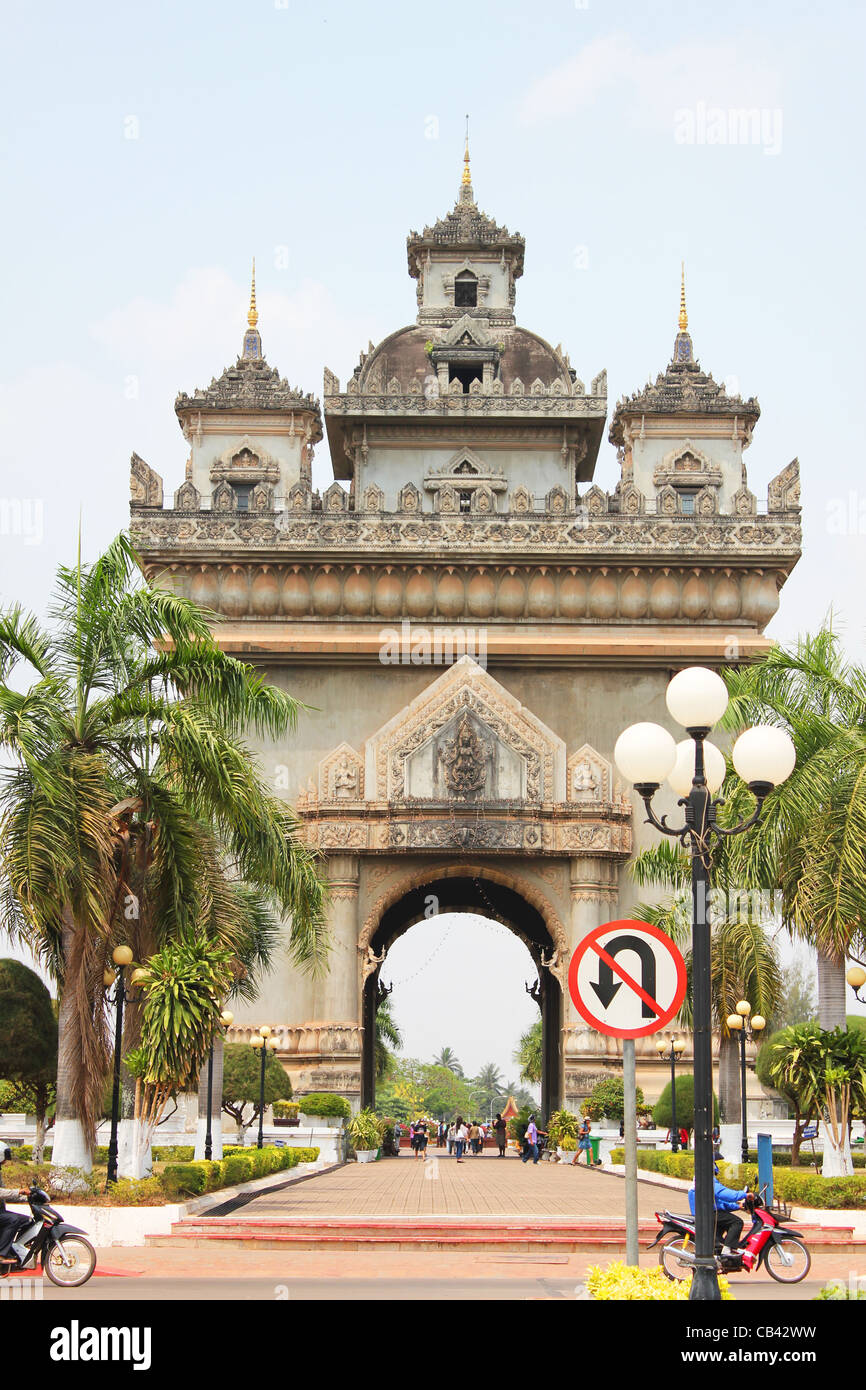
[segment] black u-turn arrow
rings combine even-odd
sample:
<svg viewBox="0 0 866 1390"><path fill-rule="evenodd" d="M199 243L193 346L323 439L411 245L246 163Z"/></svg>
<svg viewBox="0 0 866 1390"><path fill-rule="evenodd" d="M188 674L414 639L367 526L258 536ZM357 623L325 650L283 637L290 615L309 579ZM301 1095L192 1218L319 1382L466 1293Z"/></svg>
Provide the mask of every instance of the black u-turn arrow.
<svg viewBox="0 0 866 1390"><path fill-rule="evenodd" d="M614 958L622 950L631 950L637 953L641 961L641 976L640 983L643 990L654 999L656 994L656 963L654 951L646 938L634 935L623 934L615 937L604 945L605 952ZM611 966L601 958L599 964L599 982L590 982L606 1010L624 981L615 980ZM654 1018L658 1016L658 1011L650 1006L646 999L642 999L642 1018Z"/></svg>

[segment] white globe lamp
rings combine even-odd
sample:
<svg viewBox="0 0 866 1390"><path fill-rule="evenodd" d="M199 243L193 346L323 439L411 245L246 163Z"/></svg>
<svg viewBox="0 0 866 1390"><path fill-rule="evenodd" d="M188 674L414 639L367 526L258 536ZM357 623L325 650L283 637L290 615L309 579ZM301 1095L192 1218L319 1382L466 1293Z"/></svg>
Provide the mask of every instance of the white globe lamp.
<svg viewBox="0 0 866 1390"><path fill-rule="evenodd" d="M770 725L758 725L745 731L735 742L732 752L732 760L737 773L750 788L772 788L787 780L794 768L796 761L796 753L792 740L784 731Z"/></svg>
<svg viewBox="0 0 866 1390"><path fill-rule="evenodd" d="M679 672L669 683L666 694L667 707L673 719L687 729L709 729L722 717L728 704L728 693L724 681L716 672L704 667L692 667Z"/></svg>
<svg viewBox="0 0 866 1390"><path fill-rule="evenodd" d="M626 779L636 785L655 788L668 777L676 762L676 746L670 733L659 725L648 722L632 725L619 736L614 749L614 759L619 770Z"/></svg>
<svg viewBox="0 0 866 1390"><path fill-rule="evenodd" d="M690 793L695 772L695 761L696 745L693 739L686 739L676 745L677 756L675 764L667 779L669 784L678 796L685 797ZM705 740L703 744L704 754L705 778L709 791L714 794L722 787L726 771L725 757L714 744Z"/></svg>

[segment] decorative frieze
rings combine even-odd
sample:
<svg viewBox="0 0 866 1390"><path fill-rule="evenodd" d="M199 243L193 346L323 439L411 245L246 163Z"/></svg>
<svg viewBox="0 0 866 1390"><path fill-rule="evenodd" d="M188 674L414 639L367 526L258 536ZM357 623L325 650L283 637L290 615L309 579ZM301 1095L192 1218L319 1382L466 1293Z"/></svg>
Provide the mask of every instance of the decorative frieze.
<svg viewBox="0 0 866 1390"><path fill-rule="evenodd" d="M600 565L508 564L504 566L426 563L270 563L245 560L221 563L168 560L160 564L151 559L146 573L175 592L235 619L314 621L326 618L387 623L512 623L527 619L537 623L565 624L578 620L612 623L748 623L763 628L778 608L779 592L789 566L782 560L765 565ZM412 658L412 630L405 634L410 644L404 664L419 664L425 657Z"/></svg>

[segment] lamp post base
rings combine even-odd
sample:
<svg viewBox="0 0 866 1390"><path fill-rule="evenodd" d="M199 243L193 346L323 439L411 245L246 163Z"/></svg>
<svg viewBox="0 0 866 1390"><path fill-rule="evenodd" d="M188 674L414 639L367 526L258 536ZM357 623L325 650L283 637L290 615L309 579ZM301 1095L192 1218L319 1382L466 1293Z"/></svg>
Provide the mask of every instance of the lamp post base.
<svg viewBox="0 0 866 1390"><path fill-rule="evenodd" d="M689 1297L689 1301L722 1301L715 1264L711 1267L700 1265L696 1265L694 1269Z"/></svg>

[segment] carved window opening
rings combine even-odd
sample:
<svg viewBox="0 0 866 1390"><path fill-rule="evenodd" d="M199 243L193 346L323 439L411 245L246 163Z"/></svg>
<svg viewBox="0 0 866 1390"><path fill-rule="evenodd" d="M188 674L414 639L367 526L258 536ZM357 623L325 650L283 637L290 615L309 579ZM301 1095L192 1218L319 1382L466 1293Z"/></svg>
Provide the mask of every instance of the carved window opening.
<svg viewBox="0 0 866 1390"><path fill-rule="evenodd" d="M681 513L685 515L694 515L697 492L693 490L678 490Z"/></svg>
<svg viewBox="0 0 866 1390"><path fill-rule="evenodd" d="M455 277L454 300L455 307L477 307L478 299L478 279L471 271L462 271Z"/></svg>
<svg viewBox="0 0 866 1390"><path fill-rule="evenodd" d="M468 393L474 380L481 383L481 376L478 368L472 366L449 364L449 384L456 380L460 382L464 393Z"/></svg>
<svg viewBox="0 0 866 1390"><path fill-rule="evenodd" d="M461 490L459 493L459 513L469 513L471 510L472 492L468 490Z"/></svg>
<svg viewBox="0 0 866 1390"><path fill-rule="evenodd" d="M237 511L248 512L251 508L251 500L253 489L253 484L232 484L232 490L235 496L235 505Z"/></svg>

